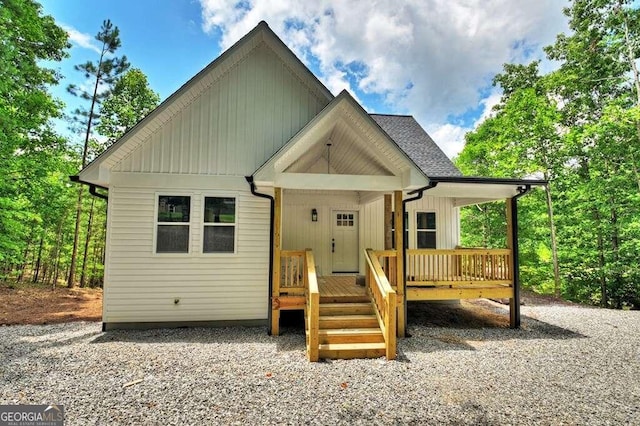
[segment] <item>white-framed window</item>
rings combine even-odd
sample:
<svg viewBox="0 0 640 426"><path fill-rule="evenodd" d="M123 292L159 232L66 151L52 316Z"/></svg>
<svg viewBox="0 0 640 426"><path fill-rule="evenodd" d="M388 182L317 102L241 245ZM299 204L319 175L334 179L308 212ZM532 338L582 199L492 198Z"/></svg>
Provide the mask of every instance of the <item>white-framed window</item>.
<svg viewBox="0 0 640 426"><path fill-rule="evenodd" d="M190 239L191 215L191 196L187 195L165 195L159 194L157 197L155 228L155 252L160 254L167 253L189 253Z"/></svg>
<svg viewBox="0 0 640 426"><path fill-rule="evenodd" d="M236 253L237 215L237 201L236 197L230 196L207 196L203 197L203 223L202 254L217 253Z"/></svg>
<svg viewBox="0 0 640 426"><path fill-rule="evenodd" d="M419 249L434 249L437 247L436 214L435 212L416 212L416 247Z"/></svg>

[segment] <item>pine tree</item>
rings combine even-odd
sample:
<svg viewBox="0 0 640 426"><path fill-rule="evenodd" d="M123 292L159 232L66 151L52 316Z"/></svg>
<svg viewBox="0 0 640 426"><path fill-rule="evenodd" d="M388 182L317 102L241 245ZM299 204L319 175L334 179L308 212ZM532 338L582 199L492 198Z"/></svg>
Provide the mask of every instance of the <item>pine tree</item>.
<svg viewBox="0 0 640 426"><path fill-rule="evenodd" d="M75 121L83 127L85 135L82 156L82 168L86 166L88 158L92 127L99 118L95 108L108 96L115 82L129 67L126 56L118 57L112 56L121 45L118 27L115 27L108 19L103 22L101 29L95 37L101 44L100 56L96 64L91 61L75 66L75 70L82 72L87 79L93 78L93 92L88 92L76 85L70 85L67 90L72 94L90 102L90 109L80 108L74 111ZM78 248L82 211L83 187L79 187L76 210L76 221L72 253L68 279L68 287L74 287L78 252Z"/></svg>

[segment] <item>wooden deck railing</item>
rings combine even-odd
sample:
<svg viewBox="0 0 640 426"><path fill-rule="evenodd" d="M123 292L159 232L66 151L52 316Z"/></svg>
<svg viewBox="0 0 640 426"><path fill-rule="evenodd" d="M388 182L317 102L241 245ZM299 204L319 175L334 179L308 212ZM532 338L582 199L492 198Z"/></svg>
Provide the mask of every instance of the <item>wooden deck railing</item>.
<svg viewBox="0 0 640 426"><path fill-rule="evenodd" d="M389 360L395 359L396 355L396 293L393 289L380 263L377 252L367 248L365 251L366 266L366 285L371 298L373 299L376 315L385 340L386 348L386 358Z"/></svg>
<svg viewBox="0 0 640 426"><path fill-rule="evenodd" d="M280 254L281 259L280 264L280 278L279 289L281 293L286 293L290 295L299 294L301 295L305 293L304 275L305 275L305 250L281 250Z"/></svg>
<svg viewBox="0 0 640 426"><path fill-rule="evenodd" d="M308 345L307 352L309 361L314 362L318 361L319 357L319 320L320 296L314 259L311 249L304 251L304 271L303 280L306 296L306 325L308 340Z"/></svg>
<svg viewBox="0 0 640 426"><path fill-rule="evenodd" d="M394 250L376 250L372 253L378 260L380 265L393 289L397 291L397 276L398 278L397 269L397 252Z"/></svg>
<svg viewBox="0 0 640 426"><path fill-rule="evenodd" d="M407 253L406 266L407 286L431 286L466 287L494 285L512 285L513 277L511 267L511 249L453 249L449 250L435 249L408 249Z"/></svg>

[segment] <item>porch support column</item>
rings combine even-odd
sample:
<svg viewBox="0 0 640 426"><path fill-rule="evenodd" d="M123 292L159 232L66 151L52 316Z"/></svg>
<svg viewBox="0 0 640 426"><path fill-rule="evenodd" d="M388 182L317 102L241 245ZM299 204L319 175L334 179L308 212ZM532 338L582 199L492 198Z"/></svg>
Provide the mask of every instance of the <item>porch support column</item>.
<svg viewBox="0 0 640 426"><path fill-rule="evenodd" d="M384 250L391 250L393 246L392 235L392 209L393 211L392 202L392 194L385 194L384 197Z"/></svg>
<svg viewBox="0 0 640 426"><path fill-rule="evenodd" d="M518 235L517 200L517 196L506 200L507 238L507 248L511 249L510 264L510 269L512 276L512 287L513 291L510 300L510 327L515 329L519 328L521 323L520 314L520 299L519 276L519 264Z"/></svg>
<svg viewBox="0 0 640 426"><path fill-rule="evenodd" d="M271 329L272 335L279 335L279 320L280 316L279 303L281 275L281 233L282 211L282 188L274 188L274 219L273 251L274 255L273 260L273 275L272 296Z"/></svg>
<svg viewBox="0 0 640 426"><path fill-rule="evenodd" d="M406 324L405 309L405 287L406 283L403 271L404 267L403 249L404 245L404 234L403 211L402 207L403 195L403 191L394 191L394 210L395 232L396 263L397 303L397 337L405 337Z"/></svg>

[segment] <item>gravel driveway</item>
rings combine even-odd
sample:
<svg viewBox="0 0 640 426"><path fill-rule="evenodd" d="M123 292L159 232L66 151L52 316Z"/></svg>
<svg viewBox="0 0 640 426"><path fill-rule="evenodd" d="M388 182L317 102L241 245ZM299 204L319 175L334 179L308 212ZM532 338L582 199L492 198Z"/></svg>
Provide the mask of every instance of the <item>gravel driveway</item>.
<svg viewBox="0 0 640 426"><path fill-rule="evenodd" d="M640 424L640 312L615 311L569 306L522 307L523 330L446 328L409 323L411 337L400 341L398 361L360 360L308 363L305 358L303 333L289 328L281 337L268 337L262 328L192 329L100 332L100 323L73 323L53 325L0 327L0 404L28 403L33 404L59 403L65 405L67 425L146 424L438 424Z"/></svg>

